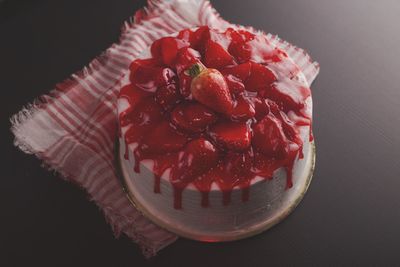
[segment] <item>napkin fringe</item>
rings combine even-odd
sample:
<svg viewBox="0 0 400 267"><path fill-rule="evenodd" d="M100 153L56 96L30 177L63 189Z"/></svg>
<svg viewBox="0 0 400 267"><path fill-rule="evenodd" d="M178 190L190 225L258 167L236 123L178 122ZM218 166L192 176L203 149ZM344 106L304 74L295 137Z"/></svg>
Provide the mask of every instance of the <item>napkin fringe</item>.
<svg viewBox="0 0 400 267"><path fill-rule="evenodd" d="M18 126L24 123L32 118L34 113L38 110L38 107L34 104L30 103L23 107L18 113L13 115L10 119L11 127L11 131L14 135L14 145L22 151L27 154L34 154L34 152L30 145L26 142L19 136L17 136L18 130Z"/></svg>

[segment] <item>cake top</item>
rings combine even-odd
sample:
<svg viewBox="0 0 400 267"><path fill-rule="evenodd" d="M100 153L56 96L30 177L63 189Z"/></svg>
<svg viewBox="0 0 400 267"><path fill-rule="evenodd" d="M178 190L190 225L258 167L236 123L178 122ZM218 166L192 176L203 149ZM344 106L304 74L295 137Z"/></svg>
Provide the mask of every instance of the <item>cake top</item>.
<svg viewBox="0 0 400 267"><path fill-rule="evenodd" d="M155 193L160 193L159 179L169 169L169 179L174 187L176 197L175 208L181 208L180 196L185 187L192 183L203 195L202 206L208 206L208 194L214 181L224 194L224 203L229 204L231 190L235 187L242 188L244 202L248 199L248 188L252 180L256 177L271 179L274 171L282 167L287 171L287 188L292 186L291 173L294 162L303 157L302 152L303 141L300 135L300 127L310 127L310 140L312 139L311 130L311 115L306 103L311 94L309 88L299 79L301 75L298 68L285 52L273 46L263 34L254 34L245 30L237 30L230 28L223 32L203 26L195 30L186 29L178 33L176 37L164 37L151 44L151 58L134 60L130 66L130 83L121 89L119 97L127 100L130 106L119 114L120 127L126 129L123 136L126 144L134 144L135 171L140 172L140 162L150 159L154 161L153 171L157 181L154 188ZM127 147L125 155L129 156Z"/></svg>

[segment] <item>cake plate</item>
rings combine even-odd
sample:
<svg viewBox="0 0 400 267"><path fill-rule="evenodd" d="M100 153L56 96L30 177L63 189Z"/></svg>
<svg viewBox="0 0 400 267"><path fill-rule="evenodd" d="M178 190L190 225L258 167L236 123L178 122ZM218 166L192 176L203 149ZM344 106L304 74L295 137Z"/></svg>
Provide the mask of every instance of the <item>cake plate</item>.
<svg viewBox="0 0 400 267"><path fill-rule="evenodd" d="M240 224L233 228L228 226L226 229L215 231L207 228L199 229L195 229L188 225L183 224L172 216L167 216L153 207L148 207L144 201L140 201L141 197L135 189L134 183L130 182L127 167L122 163L123 157L120 152L120 145L118 140L115 147L117 172L124 190L131 204L147 218L157 225L179 236L198 241L214 242L233 241L253 236L267 230L281 221L289 215L296 207L300 202L305 194L311 182L315 165L316 150L314 142L311 143L310 148L304 157L305 163L305 167L300 177L297 177L293 187L285 191L286 197L277 203L267 203L251 217L247 218ZM150 212L149 210L157 210L157 212Z"/></svg>

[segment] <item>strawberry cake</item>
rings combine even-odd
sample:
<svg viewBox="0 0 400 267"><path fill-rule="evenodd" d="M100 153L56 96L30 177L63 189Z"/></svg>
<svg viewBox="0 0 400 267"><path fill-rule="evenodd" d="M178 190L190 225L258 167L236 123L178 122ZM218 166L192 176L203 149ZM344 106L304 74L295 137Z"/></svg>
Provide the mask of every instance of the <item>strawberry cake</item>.
<svg viewBox="0 0 400 267"><path fill-rule="evenodd" d="M270 43L264 34L229 28L222 31L203 26L195 29L187 29L168 37L157 40L139 58L132 62L118 98L119 146L121 167L126 188L138 209L157 224L183 236L203 241L221 241L241 238L264 230L284 217L298 203L308 186L313 169L314 159L314 147L311 127L312 117L312 101L309 86L300 70L287 54Z"/></svg>

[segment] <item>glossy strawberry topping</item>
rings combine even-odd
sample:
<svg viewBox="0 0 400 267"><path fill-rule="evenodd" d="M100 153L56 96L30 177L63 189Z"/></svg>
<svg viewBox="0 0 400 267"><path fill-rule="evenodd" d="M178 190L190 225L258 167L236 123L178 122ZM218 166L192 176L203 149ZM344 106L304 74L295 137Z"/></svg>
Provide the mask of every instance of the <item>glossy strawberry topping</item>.
<svg viewBox="0 0 400 267"><path fill-rule="evenodd" d="M151 58L134 60L130 67L130 84L122 88L119 97L128 100L130 107L120 114L120 126L127 129L124 135L126 144L134 144L135 171L140 173L140 161L151 159L154 163L153 172L155 176L154 193L160 193L160 178L166 170L170 170L169 178L175 193L174 208L182 208L182 192L189 184L193 184L202 194L202 206L207 207L209 203L208 197L212 184L216 183L223 193L223 203L228 205L233 187L242 188L242 201L249 200L249 187L253 179L258 176L271 180L274 171L282 167L287 170L287 188L292 187L292 170L295 160L303 158L302 149L303 143L299 133L299 126L309 126L311 131L311 119L307 114L305 101L310 95L310 90L297 80L298 69L282 50L273 47L263 35L255 35L247 31L230 29L220 32L204 26L194 31L186 29L182 31L175 37L165 37L154 42L151 47ZM129 154L127 148L125 154L126 159Z"/></svg>

